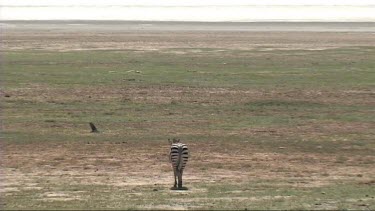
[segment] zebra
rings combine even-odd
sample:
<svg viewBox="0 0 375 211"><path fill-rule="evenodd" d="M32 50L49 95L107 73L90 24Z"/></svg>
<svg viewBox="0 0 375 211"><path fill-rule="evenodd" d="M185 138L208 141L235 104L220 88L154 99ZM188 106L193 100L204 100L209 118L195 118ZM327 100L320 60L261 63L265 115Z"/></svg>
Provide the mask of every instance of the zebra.
<svg viewBox="0 0 375 211"><path fill-rule="evenodd" d="M180 139L177 139L173 138L173 140L168 139L169 143L171 144L170 153L170 162L171 162L174 173L174 178L175 180L173 189L177 188L177 180L178 182L178 189L183 189L182 184L182 179L183 171L187 163L189 156L188 148L185 144L181 143L180 144Z"/></svg>

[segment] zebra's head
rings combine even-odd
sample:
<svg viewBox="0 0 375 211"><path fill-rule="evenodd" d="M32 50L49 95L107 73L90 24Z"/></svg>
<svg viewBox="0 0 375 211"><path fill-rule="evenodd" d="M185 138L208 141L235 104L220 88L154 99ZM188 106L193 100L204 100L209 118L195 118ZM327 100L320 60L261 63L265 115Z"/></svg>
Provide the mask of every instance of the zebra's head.
<svg viewBox="0 0 375 211"><path fill-rule="evenodd" d="M168 139L168 141L171 145L175 143L180 143L180 139L174 138L171 140L172 139Z"/></svg>

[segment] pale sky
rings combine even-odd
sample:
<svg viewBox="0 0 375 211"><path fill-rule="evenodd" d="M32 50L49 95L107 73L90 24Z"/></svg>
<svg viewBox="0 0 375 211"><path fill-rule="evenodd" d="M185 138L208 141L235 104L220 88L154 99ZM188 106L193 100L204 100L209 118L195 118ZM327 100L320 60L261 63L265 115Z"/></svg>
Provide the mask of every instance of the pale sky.
<svg viewBox="0 0 375 211"><path fill-rule="evenodd" d="M61 6L66 5L148 5L152 6L163 5L189 6L200 5L375 5L375 0L0 0L0 5L57 5Z"/></svg>
<svg viewBox="0 0 375 211"><path fill-rule="evenodd" d="M242 22L265 21L336 21L340 22L351 21L375 22L375 0L0 0L0 18L3 20L132 20L155 21L237 21Z"/></svg>

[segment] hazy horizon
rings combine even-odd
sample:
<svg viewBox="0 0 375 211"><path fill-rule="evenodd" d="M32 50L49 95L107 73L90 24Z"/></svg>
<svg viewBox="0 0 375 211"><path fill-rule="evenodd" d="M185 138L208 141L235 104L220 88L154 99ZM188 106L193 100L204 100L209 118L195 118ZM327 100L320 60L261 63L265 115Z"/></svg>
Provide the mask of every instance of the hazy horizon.
<svg viewBox="0 0 375 211"><path fill-rule="evenodd" d="M311 22L375 22L375 2L367 0L360 1L346 0L339 1L337 0L308 0L304 1L288 0L274 0L254 1L234 0L230 1L226 0L217 1L209 0L204 1L192 0L173 1L169 0L154 1L148 0L106 0L108 1L94 0L90 1L84 0L68 0L64 1L50 0L40 0L36 2L32 2L25 0L2 0L0 14L1 20L113 20L136 21L187 21L210 22L255 22L270 21Z"/></svg>

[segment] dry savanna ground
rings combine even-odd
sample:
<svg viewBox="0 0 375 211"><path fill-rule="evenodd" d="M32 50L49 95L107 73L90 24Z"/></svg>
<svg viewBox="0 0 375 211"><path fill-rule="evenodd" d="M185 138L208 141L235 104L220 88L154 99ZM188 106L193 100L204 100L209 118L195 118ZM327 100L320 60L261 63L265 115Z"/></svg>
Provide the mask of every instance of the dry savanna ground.
<svg viewBox="0 0 375 211"><path fill-rule="evenodd" d="M8 25L2 45L2 83L1 94L3 127L2 132L1 186L2 206L6 209L343 209L367 210L375 209L375 143L374 139L375 73L375 34L371 32L228 31L180 30L176 31L123 29L120 22L112 29L62 23L55 25L41 24L32 26ZM173 173L168 162L168 138L178 137L189 146L191 156L184 175L185 191L169 190L173 183ZM94 122L101 133L90 133L89 122Z"/></svg>

